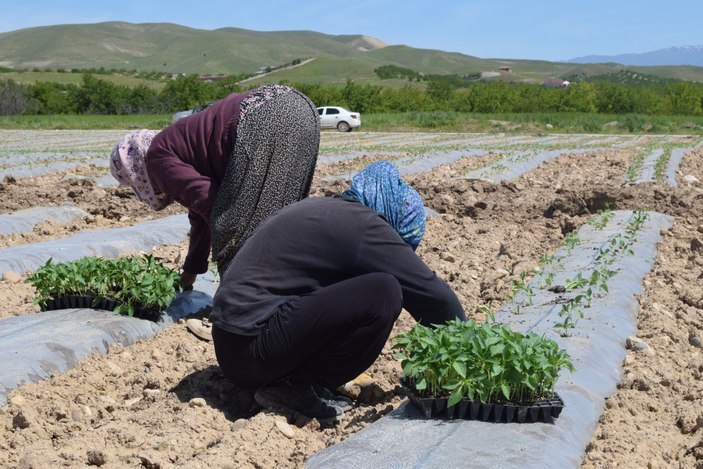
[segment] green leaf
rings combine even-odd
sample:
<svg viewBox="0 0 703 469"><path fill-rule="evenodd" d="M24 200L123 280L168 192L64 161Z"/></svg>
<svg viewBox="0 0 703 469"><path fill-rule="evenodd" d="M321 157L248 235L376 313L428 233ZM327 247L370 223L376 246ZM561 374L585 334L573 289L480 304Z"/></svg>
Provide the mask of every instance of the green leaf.
<svg viewBox="0 0 703 469"><path fill-rule="evenodd" d="M460 386L455 389L451 394L448 400L447 404L448 408L458 403L463 397L463 387Z"/></svg>
<svg viewBox="0 0 703 469"><path fill-rule="evenodd" d="M510 399L511 394L510 391L510 386L506 383L502 383L501 386L501 390L505 399L509 401Z"/></svg>
<svg viewBox="0 0 703 469"><path fill-rule="evenodd" d="M453 369L458 373L461 378L466 378L467 368L465 363L463 362L456 361L452 363L452 365Z"/></svg>

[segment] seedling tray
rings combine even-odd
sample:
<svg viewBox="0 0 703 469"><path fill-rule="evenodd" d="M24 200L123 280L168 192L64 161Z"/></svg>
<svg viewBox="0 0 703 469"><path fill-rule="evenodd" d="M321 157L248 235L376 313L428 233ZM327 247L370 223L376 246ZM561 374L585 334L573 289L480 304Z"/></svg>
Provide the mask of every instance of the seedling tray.
<svg viewBox="0 0 703 469"><path fill-rule="evenodd" d="M110 311L114 311L122 302L113 299L101 298L94 304L95 299L93 296L75 295L66 295L48 301L40 305L40 310L45 311L72 308L90 308ZM135 308L135 312L134 316L143 319L155 321L160 317L161 312L157 310L147 310L140 308Z"/></svg>
<svg viewBox="0 0 703 469"><path fill-rule="evenodd" d="M562 399L556 393L553 398L540 400L529 403L483 403L477 400L471 400L463 399L453 406L447 406L448 398L421 397L417 395L415 390L406 381L402 379L401 383L407 389L410 400L422 413L425 418L458 419L498 423L553 423L560 414L564 406Z"/></svg>

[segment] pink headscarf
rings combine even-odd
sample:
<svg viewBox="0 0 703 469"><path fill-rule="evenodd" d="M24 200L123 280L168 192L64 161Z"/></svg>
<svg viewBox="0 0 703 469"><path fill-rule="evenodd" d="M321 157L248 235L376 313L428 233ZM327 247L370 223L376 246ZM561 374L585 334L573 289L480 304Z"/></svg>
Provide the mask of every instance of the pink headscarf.
<svg viewBox="0 0 703 469"><path fill-rule="evenodd" d="M157 211L162 210L174 200L166 194L156 191L150 182L146 167L146 154L156 132L145 129L136 131L130 132L117 142L111 154L110 163L110 169L113 176L120 184L131 186L137 196L141 201L146 203L153 209Z"/></svg>

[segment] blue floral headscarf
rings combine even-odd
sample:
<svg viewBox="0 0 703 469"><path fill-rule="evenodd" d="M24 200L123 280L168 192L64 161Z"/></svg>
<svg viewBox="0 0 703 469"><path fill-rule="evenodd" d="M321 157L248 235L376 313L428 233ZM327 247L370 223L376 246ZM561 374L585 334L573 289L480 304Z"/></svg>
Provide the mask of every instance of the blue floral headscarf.
<svg viewBox="0 0 703 469"><path fill-rule="evenodd" d="M389 223L399 234L403 240L415 250L419 244L425 232L426 215L424 205L421 197L416 190L402 180L396 167L388 161L379 161L368 166L352 178L351 188L343 192L343 195L350 196L368 207L384 216Z"/></svg>

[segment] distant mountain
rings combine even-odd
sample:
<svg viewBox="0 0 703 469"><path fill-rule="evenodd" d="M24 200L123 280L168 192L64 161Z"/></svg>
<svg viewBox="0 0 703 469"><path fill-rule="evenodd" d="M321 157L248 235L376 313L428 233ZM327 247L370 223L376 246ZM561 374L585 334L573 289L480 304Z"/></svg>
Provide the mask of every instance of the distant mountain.
<svg viewBox="0 0 703 469"><path fill-rule="evenodd" d="M575 58L568 60L568 62L581 64L596 63L615 63L624 65L641 66L680 66L684 65L697 66L703 66L703 45L696 45L694 46L682 46L672 47L645 53L632 53L609 56L602 56L594 55Z"/></svg>
<svg viewBox="0 0 703 469"><path fill-rule="evenodd" d="M254 72L262 67L283 65L294 60L328 55L340 57L350 57L387 46L383 41L363 35L330 35L309 31L277 31L265 32L229 27L212 30L196 29L169 23L151 23L137 24L122 22L106 22L93 24L57 25L21 29L0 34L0 66L16 69L49 68L78 69L103 67L107 69L131 69L177 73L200 73L205 74Z"/></svg>
<svg viewBox="0 0 703 469"><path fill-rule="evenodd" d="M343 84L350 79L356 82L397 86L408 84L406 80L381 80L374 71L384 65L394 65L427 75L454 74L464 76L480 74L492 81L536 83L569 77L587 78L618 73L625 67L613 64L587 64L515 59L485 59L460 53L387 44L382 40L364 35L332 35L311 31L257 31L228 27L212 30L197 29L169 23L129 23L116 21L92 24L55 25L21 29L0 34L0 80L6 77L22 81L22 71L77 70L96 69L207 75L220 74L257 74L261 69L270 68L274 72L252 78L251 84L285 81L307 83ZM646 74L673 80L703 81L703 67L628 67L628 70L639 75ZM299 63L294 67L286 67L293 63Z"/></svg>

